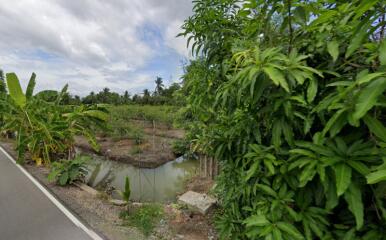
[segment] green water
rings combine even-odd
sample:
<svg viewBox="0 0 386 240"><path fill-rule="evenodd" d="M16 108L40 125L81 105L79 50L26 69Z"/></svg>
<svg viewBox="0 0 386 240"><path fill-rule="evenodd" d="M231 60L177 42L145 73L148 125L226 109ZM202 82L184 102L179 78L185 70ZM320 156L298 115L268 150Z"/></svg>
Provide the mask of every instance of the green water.
<svg viewBox="0 0 386 240"><path fill-rule="evenodd" d="M198 168L198 161L191 159L186 159L183 157L178 158L175 160L153 169L139 168L128 164L111 161L96 156L89 164L89 173L86 179L88 185L98 189L114 189L123 190L125 182L125 177L129 175L131 186L131 200L135 201L150 202L166 202L175 200L177 194L183 192L184 182L185 180L195 174ZM119 197L115 190L113 193L113 197L117 198Z"/></svg>

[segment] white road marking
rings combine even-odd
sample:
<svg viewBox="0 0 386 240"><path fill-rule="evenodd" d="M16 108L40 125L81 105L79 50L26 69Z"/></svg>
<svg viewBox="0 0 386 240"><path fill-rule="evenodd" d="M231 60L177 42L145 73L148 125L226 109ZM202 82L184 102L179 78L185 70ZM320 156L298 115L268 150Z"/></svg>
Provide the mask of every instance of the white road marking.
<svg viewBox="0 0 386 240"><path fill-rule="evenodd" d="M25 175L33 182L35 186L42 191L44 195L46 195L53 204L64 214L78 227L82 229L85 232L94 240L103 240L103 238L102 238L92 230L88 228L77 218L62 204L43 186L29 173L22 167L18 164L16 162L0 145L0 150L7 156L9 160L15 164L21 171L21 172Z"/></svg>

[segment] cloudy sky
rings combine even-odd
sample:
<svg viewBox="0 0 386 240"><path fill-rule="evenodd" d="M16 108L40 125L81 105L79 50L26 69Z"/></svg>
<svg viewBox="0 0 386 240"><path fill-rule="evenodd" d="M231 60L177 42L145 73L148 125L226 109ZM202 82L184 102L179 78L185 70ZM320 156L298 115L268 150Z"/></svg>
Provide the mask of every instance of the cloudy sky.
<svg viewBox="0 0 386 240"><path fill-rule="evenodd" d="M105 87L120 92L127 90L132 93L140 92L145 88L154 89L154 80L157 75L163 77L166 84L177 81L182 71L180 63L190 57L184 39L175 37L180 31L180 27L185 19L191 14L191 0L0 0L0 68L7 72L16 72L24 86L32 72L37 73L37 89L60 89L64 84L69 83L71 93L83 96L91 91L98 91Z"/></svg>

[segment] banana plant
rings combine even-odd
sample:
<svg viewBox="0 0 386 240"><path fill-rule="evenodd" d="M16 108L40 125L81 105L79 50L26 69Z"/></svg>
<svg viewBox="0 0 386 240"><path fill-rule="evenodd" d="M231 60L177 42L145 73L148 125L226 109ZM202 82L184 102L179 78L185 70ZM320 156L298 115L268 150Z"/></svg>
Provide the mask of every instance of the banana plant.
<svg viewBox="0 0 386 240"><path fill-rule="evenodd" d="M2 100L2 104L7 110L4 115L5 123L2 129L16 133L16 147L18 154L18 162L23 163L27 151L30 154L32 159L38 164L50 164L52 157L63 158L65 155L68 159L74 156L74 137L77 135L85 135L97 150L98 148L92 129L93 125L103 125L107 118L107 114L96 107L91 106L87 107L83 106L65 106L61 104L62 98L67 91L68 86L67 84L57 96L55 102L48 102L41 98L42 93L34 94L34 88L36 84L36 75L33 73L30 79L25 93L23 92L17 75L13 73L7 73L6 77L9 94L9 97Z"/></svg>

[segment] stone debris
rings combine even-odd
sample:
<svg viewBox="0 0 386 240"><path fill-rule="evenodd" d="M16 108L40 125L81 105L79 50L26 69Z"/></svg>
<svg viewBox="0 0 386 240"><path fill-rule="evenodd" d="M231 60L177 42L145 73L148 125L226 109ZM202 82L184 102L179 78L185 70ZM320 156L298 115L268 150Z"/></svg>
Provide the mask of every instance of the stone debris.
<svg viewBox="0 0 386 240"><path fill-rule="evenodd" d="M210 209L215 205L217 201L213 198L205 194L203 194L191 191L188 191L182 195L178 198L178 202L181 204L187 205L190 209L198 212L204 215L207 214Z"/></svg>
<svg viewBox="0 0 386 240"><path fill-rule="evenodd" d="M127 205L126 201L125 201L118 199L111 199L109 200L111 204L118 206L123 206Z"/></svg>
<svg viewBox="0 0 386 240"><path fill-rule="evenodd" d="M75 185L84 191L94 196L96 196L100 193L98 191L91 187L83 183L74 183L74 185Z"/></svg>

